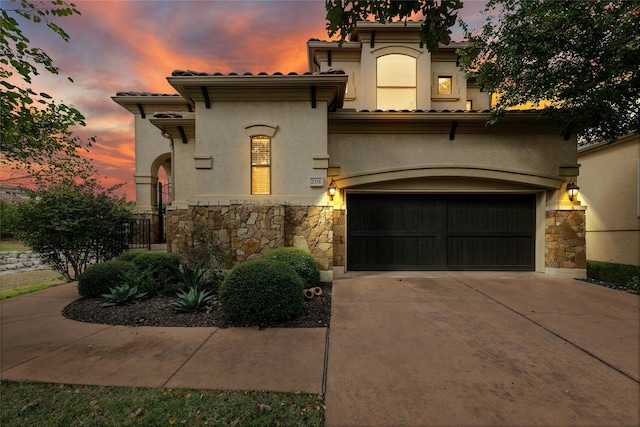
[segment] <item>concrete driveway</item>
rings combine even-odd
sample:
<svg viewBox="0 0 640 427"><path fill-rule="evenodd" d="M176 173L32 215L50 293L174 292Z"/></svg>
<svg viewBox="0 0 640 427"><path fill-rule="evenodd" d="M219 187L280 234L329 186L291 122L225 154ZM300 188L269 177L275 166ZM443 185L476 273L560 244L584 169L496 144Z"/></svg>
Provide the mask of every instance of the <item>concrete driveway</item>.
<svg viewBox="0 0 640 427"><path fill-rule="evenodd" d="M479 272L395 272L391 273L349 273L334 280L326 389L326 426L333 426L628 426L639 426L640 384L639 296L574 280L557 278L536 273Z"/></svg>

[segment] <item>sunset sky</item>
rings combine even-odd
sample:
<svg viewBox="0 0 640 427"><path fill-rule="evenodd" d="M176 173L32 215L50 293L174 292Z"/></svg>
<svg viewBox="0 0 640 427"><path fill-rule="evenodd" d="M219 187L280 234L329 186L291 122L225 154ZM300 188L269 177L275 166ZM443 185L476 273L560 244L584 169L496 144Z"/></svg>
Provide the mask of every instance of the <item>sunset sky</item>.
<svg viewBox="0 0 640 427"><path fill-rule="evenodd" d="M87 126L78 130L78 134L85 137L96 136L98 141L90 150L89 154L103 179L103 184L108 186L125 182L128 199L135 200L133 115L109 99L120 91L176 93L166 80L176 68L210 72L301 72L307 71L306 42L309 38L327 39L324 0L200 0L164 0L75 0L81 15L62 18L55 21L70 34L70 42L66 43L42 25L35 25L20 21L21 27L34 46L44 49L61 69L60 76L42 75L34 80L34 89L50 93L56 100L75 106L86 116ZM481 23L480 12L486 2L482 0L464 0L465 5L459 16L473 28ZM454 32L454 41L462 40L461 30ZM9 9L14 5L3 0L3 7ZM74 83L67 82L67 76L73 77Z"/></svg>

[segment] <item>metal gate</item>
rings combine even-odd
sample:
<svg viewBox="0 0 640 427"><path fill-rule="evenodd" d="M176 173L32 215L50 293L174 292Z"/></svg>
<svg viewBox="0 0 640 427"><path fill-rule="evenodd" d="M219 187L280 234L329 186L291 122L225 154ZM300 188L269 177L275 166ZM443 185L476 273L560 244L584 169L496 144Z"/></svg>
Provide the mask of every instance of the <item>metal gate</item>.
<svg viewBox="0 0 640 427"><path fill-rule="evenodd" d="M151 250L151 219L141 219L133 218L126 222L122 223L122 241L128 246L124 249L144 249Z"/></svg>

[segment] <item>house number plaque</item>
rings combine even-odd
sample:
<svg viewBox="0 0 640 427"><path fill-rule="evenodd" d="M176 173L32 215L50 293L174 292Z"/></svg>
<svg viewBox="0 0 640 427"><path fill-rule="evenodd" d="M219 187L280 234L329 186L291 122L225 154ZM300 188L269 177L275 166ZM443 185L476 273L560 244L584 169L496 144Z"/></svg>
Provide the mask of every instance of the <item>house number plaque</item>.
<svg viewBox="0 0 640 427"><path fill-rule="evenodd" d="M324 178L320 177L314 177L310 178L310 187L324 187Z"/></svg>

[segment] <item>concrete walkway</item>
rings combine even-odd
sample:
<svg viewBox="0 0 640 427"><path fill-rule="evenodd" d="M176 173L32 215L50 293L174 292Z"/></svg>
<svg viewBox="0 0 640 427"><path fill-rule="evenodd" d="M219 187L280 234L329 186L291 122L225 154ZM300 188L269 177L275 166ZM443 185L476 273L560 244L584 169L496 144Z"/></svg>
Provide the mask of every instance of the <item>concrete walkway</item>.
<svg viewBox="0 0 640 427"><path fill-rule="evenodd" d="M637 426L639 422L640 387L639 297L575 280L561 279L534 273L428 273L350 273L334 281L326 399L326 426L583 426Z"/></svg>
<svg viewBox="0 0 640 427"><path fill-rule="evenodd" d="M547 425L637 426L640 422L640 297L578 281L530 273L485 273L397 272L393 273L349 273L334 280L332 317L327 358L327 329L175 328L129 327L79 323L61 317L61 309L78 297L74 283L0 302L0 370L3 379L104 385L275 390L322 393L326 382L326 426L484 426Z"/></svg>
<svg viewBox="0 0 640 427"><path fill-rule="evenodd" d="M326 328L303 329L203 328L175 328L110 326L77 322L64 318L60 311L78 297L76 284L72 283L0 302L0 366L2 379L63 383L152 387L227 389L322 392L325 358Z"/></svg>

